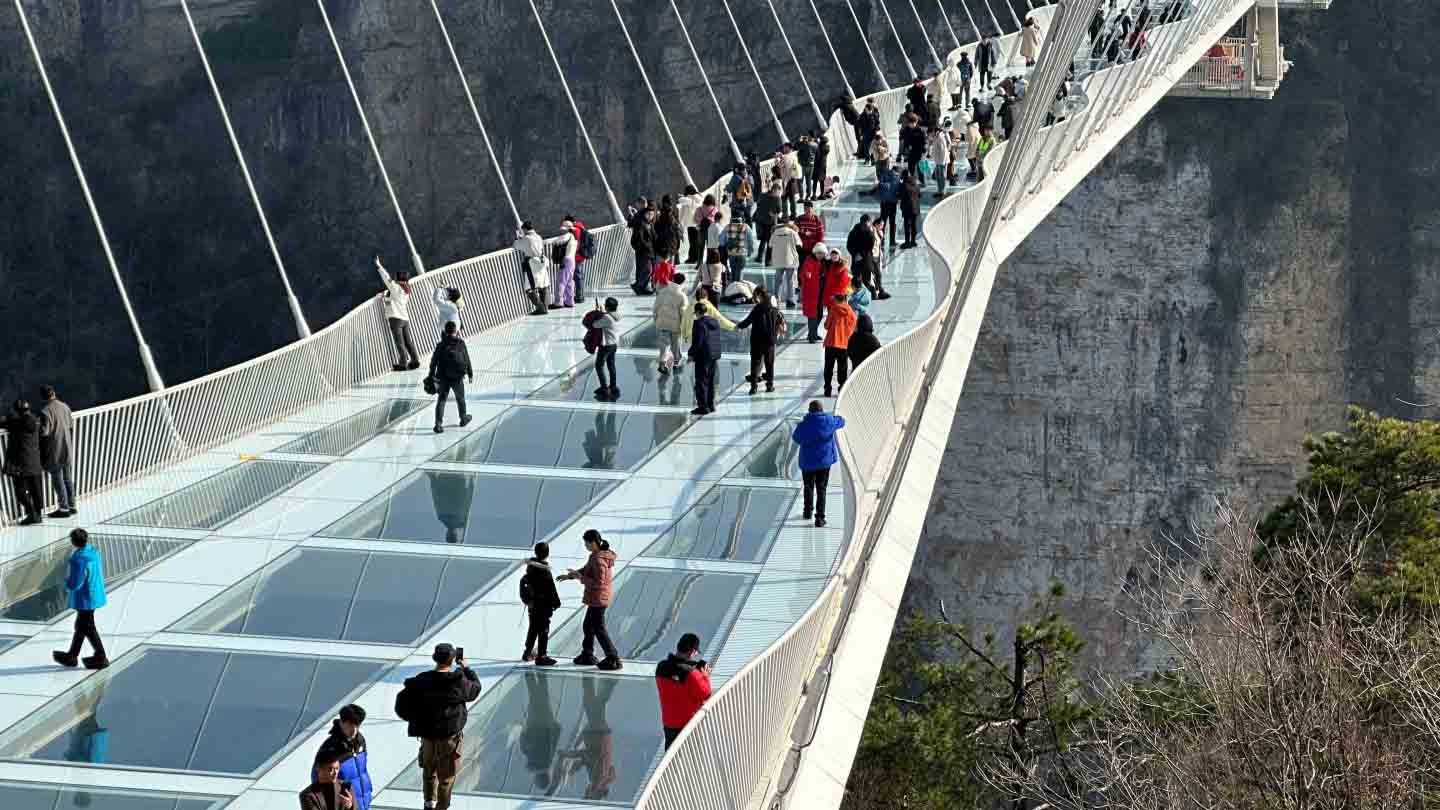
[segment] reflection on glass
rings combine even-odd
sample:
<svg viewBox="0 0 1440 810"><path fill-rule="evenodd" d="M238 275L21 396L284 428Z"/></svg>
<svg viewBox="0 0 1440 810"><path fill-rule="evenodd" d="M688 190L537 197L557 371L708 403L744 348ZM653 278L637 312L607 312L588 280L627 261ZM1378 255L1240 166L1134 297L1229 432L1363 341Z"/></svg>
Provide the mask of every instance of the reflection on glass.
<svg viewBox="0 0 1440 810"><path fill-rule="evenodd" d="M24 637L13 637L5 636L0 638L0 653L20 643L25 640Z"/></svg>
<svg viewBox="0 0 1440 810"><path fill-rule="evenodd" d="M352 416L309 434L278 448L278 452L340 456L369 439L383 432L395 424L428 405L425 401L402 399L389 399Z"/></svg>
<svg viewBox="0 0 1440 810"><path fill-rule="evenodd" d="M48 545L32 553L0 566L0 618L18 621L51 621L68 611L68 593L64 586L68 558L73 548L66 538ZM101 552L105 583L112 590L189 545L191 541L97 533L91 535L91 545Z"/></svg>
<svg viewBox="0 0 1440 810"><path fill-rule="evenodd" d="M472 709L466 730L463 759L454 789L458 794L520 796L560 800L629 803L635 801L662 743L660 720L653 682L647 678L610 677L594 673L540 672L529 669L508 674ZM406 770L392 786L402 789L420 790L419 769Z"/></svg>
<svg viewBox="0 0 1440 810"><path fill-rule="evenodd" d="M616 482L608 480L562 478L423 470L411 474L391 488L319 533L326 536L362 539L381 539L433 543L445 542L509 548L528 548L563 525Z"/></svg>
<svg viewBox="0 0 1440 810"><path fill-rule="evenodd" d="M619 343L622 348L644 349L658 351L660 338L652 322L621 337ZM717 333L723 352L748 358L749 346L748 332L742 330L732 331L722 331ZM781 340L783 344L787 344L806 334L806 324L798 309L787 313L787 333ZM720 309L731 321L739 321L749 313L749 307L737 307L725 306Z"/></svg>
<svg viewBox="0 0 1440 810"><path fill-rule="evenodd" d="M336 709L358 686L376 676L385 662L144 646L104 672L67 691L7 730L0 739L0 757L244 774L250 774L285 751L291 743Z"/></svg>
<svg viewBox="0 0 1440 810"><path fill-rule="evenodd" d="M693 383L688 364L678 373L660 375L655 354L617 355L617 374L621 397L619 402L627 404L691 407L690 392ZM531 395L529 399L571 401L592 400L599 383L595 373L594 360L590 359L546 385ZM748 371L748 361L721 361L716 390L727 391L741 384Z"/></svg>
<svg viewBox="0 0 1440 810"><path fill-rule="evenodd" d="M722 485L713 488L645 552L643 556L730 560L750 562L763 562L777 536L796 496L794 490L739 487Z"/></svg>
<svg viewBox="0 0 1440 810"><path fill-rule="evenodd" d="M230 800L224 798L91 787L79 788L48 784L0 782L0 808L7 810L216 810Z"/></svg>
<svg viewBox="0 0 1440 810"><path fill-rule="evenodd" d="M243 463L156 500L109 521L114 524L196 529L215 529L220 527L319 470L323 464L285 461L258 460Z"/></svg>
<svg viewBox="0 0 1440 810"><path fill-rule="evenodd" d="M798 445L790 438L797 421L785 421L753 448L730 474L733 477L797 480L801 478L798 464Z"/></svg>
<svg viewBox="0 0 1440 810"><path fill-rule="evenodd" d="M608 629L623 659L660 660L673 651L681 635L688 632L699 634L707 660L715 661L731 624L754 578L744 574L683 571L628 566L615 578L613 599L606 616ZM582 632L582 613L569 618L552 636L550 648L556 657L579 654Z"/></svg>
<svg viewBox="0 0 1440 810"><path fill-rule="evenodd" d="M413 645L418 639L489 588L515 564L507 561L302 548L291 551L224 593L174 627L179 631L279 636Z"/></svg>
<svg viewBox="0 0 1440 810"><path fill-rule="evenodd" d="M510 408L462 442L444 453L436 460L463 463L505 464L590 469L627 469L644 459L653 449L666 441L686 424L686 416L672 412L646 413L554 409L519 406Z"/></svg>

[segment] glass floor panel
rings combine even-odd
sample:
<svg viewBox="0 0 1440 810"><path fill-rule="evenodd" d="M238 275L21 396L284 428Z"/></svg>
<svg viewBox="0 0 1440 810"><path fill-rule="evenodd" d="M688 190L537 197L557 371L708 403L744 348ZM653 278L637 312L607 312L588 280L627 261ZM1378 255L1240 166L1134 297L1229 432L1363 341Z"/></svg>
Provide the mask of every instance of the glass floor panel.
<svg viewBox="0 0 1440 810"><path fill-rule="evenodd" d="M386 662L142 646L101 673L84 681L38 709L0 736L0 757L252 775L329 717L359 686L377 676Z"/></svg>
<svg viewBox="0 0 1440 810"><path fill-rule="evenodd" d="M345 454L358 445L383 432L396 423L426 407L429 403L422 400L400 399L389 399L341 421L309 434L278 448L277 452L339 456Z"/></svg>
<svg viewBox="0 0 1440 810"><path fill-rule="evenodd" d="M218 528L321 469L324 464L286 461L259 460L246 462L158 499L109 521L113 524L211 530Z"/></svg>
<svg viewBox="0 0 1440 810"><path fill-rule="evenodd" d="M662 744L660 717L653 680L574 672L540 671L529 668L510 672L471 709L455 793L633 804ZM420 770L409 767L390 787L420 791Z"/></svg>
<svg viewBox="0 0 1440 810"><path fill-rule="evenodd" d="M801 476L798 464L798 445L791 438L794 429L799 423L794 420L787 420L761 440L730 473L728 477L741 477L763 479L779 479L799 481Z"/></svg>
<svg viewBox="0 0 1440 810"><path fill-rule="evenodd" d="M6 636L0 636L0 653L24 641L26 637Z"/></svg>
<svg viewBox="0 0 1440 810"><path fill-rule="evenodd" d="M528 548L568 522L596 498L619 482L610 480L563 478L426 470L418 470L318 534L334 537L434 543L444 542L507 548Z"/></svg>
<svg viewBox="0 0 1440 810"><path fill-rule="evenodd" d="M619 345L624 348L659 350L658 332L652 322L621 337ZM719 330L718 335L723 353L739 355L749 359L749 331L741 330L731 331ZM787 334L781 343L782 347L805 337L807 324L799 309L786 311L787 325ZM722 313L736 323L749 313L749 307L721 307ZM617 356L617 364L621 360Z"/></svg>
<svg viewBox="0 0 1440 810"><path fill-rule="evenodd" d="M7 810L215 810L230 800L226 798L88 787L71 787L48 784L0 782L0 808Z"/></svg>
<svg viewBox="0 0 1440 810"><path fill-rule="evenodd" d="M641 413L606 410L573 410L517 406L508 409L459 444L439 456L438 461L610 470L628 469L642 460L654 449L662 445L687 424L689 418L684 412Z"/></svg>
<svg viewBox="0 0 1440 810"><path fill-rule="evenodd" d="M693 404L693 380L688 363L680 374L659 375L656 355L616 355L616 369L621 396L618 401L623 404L653 405L690 408ZM599 385L593 358L551 382L530 396L531 399L573 401L592 399ZM737 359L721 361L717 382L717 392L727 391L743 383L749 371L748 359L743 361Z"/></svg>
<svg viewBox="0 0 1440 810"><path fill-rule="evenodd" d="M606 614L607 629L622 659L660 661L675 649L681 635L690 631L699 634L705 658L714 661L755 577L745 574L686 571L628 566L614 578L614 598ZM577 655L581 649L583 611L564 622L552 636L550 645L551 655L557 658Z"/></svg>
<svg viewBox="0 0 1440 810"><path fill-rule="evenodd" d="M798 494L792 489L758 488L721 485L713 488L653 544L641 556L764 562Z"/></svg>
<svg viewBox="0 0 1440 810"><path fill-rule="evenodd" d="M0 566L0 620L50 622L68 611L68 593L64 586L68 558L73 548L67 537ZM100 552L106 587L111 590L132 579L159 562L187 547L191 542L187 540L96 533L90 536L90 545Z"/></svg>
<svg viewBox="0 0 1440 810"><path fill-rule="evenodd" d="M494 584L516 564L510 561L302 548L288 552L174 626L178 631L291 637L412 645Z"/></svg>

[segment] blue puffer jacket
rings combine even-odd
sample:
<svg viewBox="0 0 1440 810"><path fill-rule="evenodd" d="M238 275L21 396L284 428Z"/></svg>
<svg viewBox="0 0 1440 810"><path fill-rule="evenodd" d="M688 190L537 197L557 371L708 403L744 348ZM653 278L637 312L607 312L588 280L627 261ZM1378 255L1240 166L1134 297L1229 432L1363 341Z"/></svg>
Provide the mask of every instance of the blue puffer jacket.
<svg viewBox="0 0 1440 810"><path fill-rule="evenodd" d="M835 440L835 434L837 430L844 427L845 421L843 417L822 412L808 413L792 433L792 439L800 445L799 465L802 470L816 470L831 467L838 461L838 452Z"/></svg>
<svg viewBox="0 0 1440 810"><path fill-rule="evenodd" d="M357 731L355 738L346 738L338 721L334 720L330 734L319 750L334 750L341 758L341 765L338 779L348 784L355 802L353 810L369 810L373 792L373 786L368 769L368 752L364 736ZM312 783L317 778L312 767Z"/></svg>
<svg viewBox="0 0 1440 810"><path fill-rule="evenodd" d="M68 560L66 583L69 607L76 610L97 610L106 604L106 596L101 558L97 550L89 546L74 550Z"/></svg>

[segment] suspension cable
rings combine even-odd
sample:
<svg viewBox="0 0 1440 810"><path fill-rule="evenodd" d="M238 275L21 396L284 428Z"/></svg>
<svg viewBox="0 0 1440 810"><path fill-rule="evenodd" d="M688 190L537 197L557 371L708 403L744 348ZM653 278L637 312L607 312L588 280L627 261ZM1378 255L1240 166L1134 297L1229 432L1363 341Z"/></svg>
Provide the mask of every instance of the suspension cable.
<svg viewBox="0 0 1440 810"><path fill-rule="evenodd" d="M968 6L967 0L960 0L962 7L971 27L974 31L977 39L984 36Z"/></svg>
<svg viewBox="0 0 1440 810"><path fill-rule="evenodd" d="M738 22L734 16L728 0L720 0L729 18L743 54L750 67L759 87L763 99L772 116L778 134L782 143L789 143L789 139L784 129L770 96L763 83L750 51L738 26Z"/></svg>
<svg viewBox="0 0 1440 810"><path fill-rule="evenodd" d="M1023 27L1020 19L1016 13L1013 4L1008 0L996 0L1009 12L1013 22L1017 25L1017 34Z"/></svg>
<svg viewBox="0 0 1440 810"><path fill-rule="evenodd" d="M625 39L643 79L666 135L678 161L685 183L692 186L695 184L671 129L656 92L649 78L648 73L634 43L616 0L611 0L611 4Z"/></svg>
<svg viewBox="0 0 1440 810"><path fill-rule="evenodd" d="M945 69L945 62L941 58L934 44L913 0L907 0L910 6L930 52L938 71Z"/></svg>
<svg viewBox="0 0 1440 810"><path fill-rule="evenodd" d="M941 12L942 18L955 44L956 50L964 46L952 25L949 15L941 0L935 0Z"/></svg>
<svg viewBox="0 0 1440 810"><path fill-rule="evenodd" d="M581 134L599 174L616 222L623 225L627 220L611 187L577 104L569 86L568 80L556 54L543 21L533 0L528 1L552 62L557 72Z"/></svg>
<svg viewBox="0 0 1440 810"><path fill-rule="evenodd" d="M861 41L880 79L880 90L889 88L889 81L880 65L870 44L866 29L861 23L851 0L845 0L847 7L859 33Z"/></svg>
<svg viewBox="0 0 1440 810"><path fill-rule="evenodd" d="M291 284L286 269L248 166L231 121L230 117L187 0L181 0L180 4L223 121L229 140L237 160L267 243L280 276L300 339L310 338L311 331Z"/></svg>
<svg viewBox="0 0 1440 810"><path fill-rule="evenodd" d="M909 57L902 39L900 37L885 0L880 0L881 9L889 27L897 42L899 49L908 71L906 78L908 84L908 81L919 75Z"/></svg>
<svg viewBox="0 0 1440 810"><path fill-rule="evenodd" d="M998 18L995 14L990 4L989 0L982 0L990 17L992 23L997 31L996 36L1001 36L1006 33L1000 25Z"/></svg>
<svg viewBox="0 0 1440 810"><path fill-rule="evenodd" d="M124 284L106 231L70 133L28 19L22 0L13 0L28 44L80 186L123 306L136 339L148 385L152 393L165 390L165 385L159 373Z"/></svg>
<svg viewBox="0 0 1440 810"><path fill-rule="evenodd" d="M783 23L774 5L773 0L766 0L783 41L791 57L818 122L820 131L824 131L827 127L827 122L814 96L803 68L784 28Z"/></svg>
<svg viewBox="0 0 1440 810"><path fill-rule="evenodd" d="M734 158L738 162L744 161L744 157L736 141L710 81L709 75L700 59L687 27L675 1L670 0L670 4L680 26L685 40L694 59L698 70L719 116Z"/></svg>
<svg viewBox="0 0 1440 810"><path fill-rule="evenodd" d="M517 229L522 223L522 219L508 183L489 136L471 88L436 0L431 0L432 9L458 74L474 118L480 130L482 139L516 223Z"/></svg>
<svg viewBox="0 0 1440 810"><path fill-rule="evenodd" d="M828 49L831 54L847 92L847 100L855 100L857 96L846 75L843 66L838 58L838 54L828 33L814 0L810 0L810 4L815 15L817 24Z"/></svg>
<svg viewBox="0 0 1440 810"><path fill-rule="evenodd" d="M369 145L379 167L381 177L395 210L411 254L412 261L417 273L423 275L426 270L417 250L401 206L386 168L383 159L344 56L325 4L325 0L316 0L321 15L358 114Z"/></svg>

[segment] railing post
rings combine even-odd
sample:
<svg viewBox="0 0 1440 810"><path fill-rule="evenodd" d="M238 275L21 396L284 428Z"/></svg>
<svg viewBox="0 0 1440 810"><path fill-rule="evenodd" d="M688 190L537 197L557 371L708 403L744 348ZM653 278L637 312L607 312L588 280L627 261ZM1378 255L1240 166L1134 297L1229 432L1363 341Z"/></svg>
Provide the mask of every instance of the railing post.
<svg viewBox="0 0 1440 810"><path fill-rule="evenodd" d="M31 28L22 0L14 0L22 28L47 97L64 142L108 265L135 338L149 389L153 392L162 392L165 387L128 295L97 205L48 74L36 39Z"/></svg>

